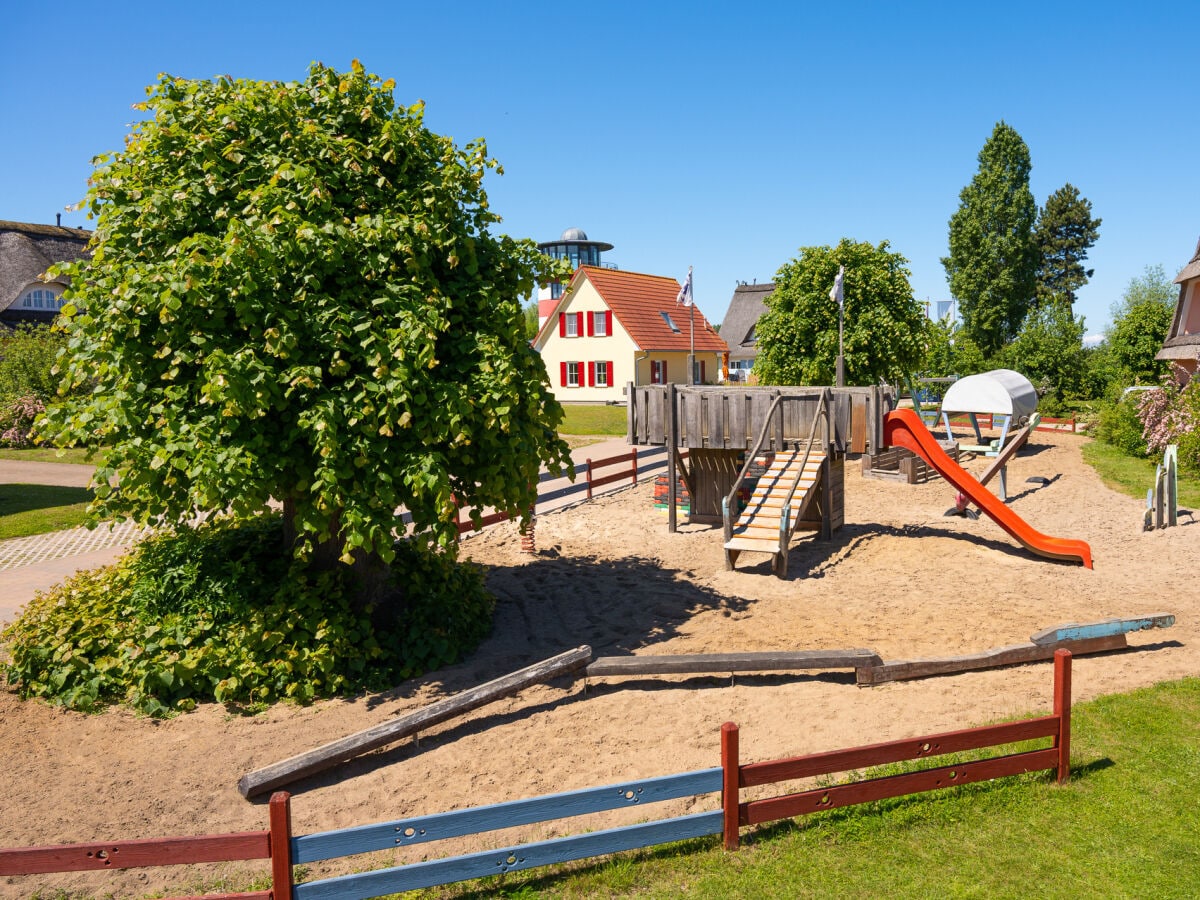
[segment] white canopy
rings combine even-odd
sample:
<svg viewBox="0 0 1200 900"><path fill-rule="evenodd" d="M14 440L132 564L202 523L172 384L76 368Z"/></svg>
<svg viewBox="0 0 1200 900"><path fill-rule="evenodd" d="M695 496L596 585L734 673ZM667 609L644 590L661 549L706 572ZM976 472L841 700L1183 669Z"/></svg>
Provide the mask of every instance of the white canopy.
<svg viewBox="0 0 1200 900"><path fill-rule="evenodd" d="M1030 381L1018 372L1007 369L999 369L965 377L953 383L946 392L942 401L941 411L948 414L967 413L1003 415L1013 416L1018 423L1025 420L1036 411L1038 403L1037 393Z"/></svg>

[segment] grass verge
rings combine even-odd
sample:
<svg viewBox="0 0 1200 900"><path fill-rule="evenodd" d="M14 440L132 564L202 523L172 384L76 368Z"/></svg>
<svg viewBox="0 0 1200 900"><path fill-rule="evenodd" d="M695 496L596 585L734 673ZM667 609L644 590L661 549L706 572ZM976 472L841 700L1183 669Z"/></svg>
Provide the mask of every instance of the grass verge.
<svg viewBox="0 0 1200 900"><path fill-rule="evenodd" d="M1122 451L1108 444L1094 440L1085 443L1082 448L1083 460L1094 468L1107 487L1135 498L1145 499L1147 490L1153 487L1156 463L1148 459L1128 456ZM1180 507L1190 509L1200 508L1200 479L1180 472L1178 483L1179 490L1178 501Z"/></svg>
<svg viewBox="0 0 1200 900"><path fill-rule="evenodd" d="M103 451L78 448L60 449L44 447L34 448L0 448L0 459L34 462L49 462L100 465L103 461L104 455Z"/></svg>
<svg viewBox="0 0 1200 900"><path fill-rule="evenodd" d="M557 430L564 435L584 435L625 436L627 428L627 409L623 406L595 405L564 405L564 419Z"/></svg>
<svg viewBox="0 0 1200 900"><path fill-rule="evenodd" d="M92 497L92 491L86 488L33 484L1 484L0 489L0 540L52 532L82 525L86 517L86 508Z"/></svg>

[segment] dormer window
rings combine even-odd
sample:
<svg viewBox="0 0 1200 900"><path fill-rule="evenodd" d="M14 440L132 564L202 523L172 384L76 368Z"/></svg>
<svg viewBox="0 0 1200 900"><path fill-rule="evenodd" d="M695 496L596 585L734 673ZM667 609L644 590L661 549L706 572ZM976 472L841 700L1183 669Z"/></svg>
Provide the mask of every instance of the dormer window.
<svg viewBox="0 0 1200 900"><path fill-rule="evenodd" d="M668 312L664 311L660 311L660 314L667 325L674 333L680 333L680 329L673 321Z"/></svg>
<svg viewBox="0 0 1200 900"><path fill-rule="evenodd" d="M51 289L43 288L28 289L19 299L17 306L23 309L46 310L58 310L63 304L62 298Z"/></svg>

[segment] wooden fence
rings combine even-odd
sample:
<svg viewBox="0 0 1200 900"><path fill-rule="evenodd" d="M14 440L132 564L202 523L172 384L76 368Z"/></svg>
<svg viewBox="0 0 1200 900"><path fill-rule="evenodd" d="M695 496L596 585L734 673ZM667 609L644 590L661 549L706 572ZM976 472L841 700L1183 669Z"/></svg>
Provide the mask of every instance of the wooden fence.
<svg viewBox="0 0 1200 900"><path fill-rule="evenodd" d="M1046 432L1065 432L1076 433L1077 427L1077 421L1075 417L1061 418L1042 416L1035 431ZM976 419L981 429L993 429L996 416L989 414L977 414ZM951 427L971 427L970 417L965 414L950 416Z"/></svg>
<svg viewBox="0 0 1200 900"><path fill-rule="evenodd" d="M280 791L270 798L269 830L249 833L0 850L0 876L270 858L273 889L249 893L208 895L208 900L348 900L418 889L721 833L726 849L737 849L742 827L844 806L1052 768L1061 784L1069 778L1071 678L1071 654L1061 649L1055 654L1053 715L774 761L740 764L738 726L727 722L721 729L721 766L496 804L292 837L289 794ZM296 884L292 883L292 866L592 813L708 794L721 793L717 809L604 830ZM850 771L907 760L917 760L1047 738L1053 739L1049 747L742 802L742 788Z"/></svg>

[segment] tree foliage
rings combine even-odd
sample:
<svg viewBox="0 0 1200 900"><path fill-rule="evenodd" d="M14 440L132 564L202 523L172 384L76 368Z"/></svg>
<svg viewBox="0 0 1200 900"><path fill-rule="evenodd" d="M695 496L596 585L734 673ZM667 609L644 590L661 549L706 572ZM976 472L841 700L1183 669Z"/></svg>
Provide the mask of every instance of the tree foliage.
<svg viewBox="0 0 1200 900"><path fill-rule="evenodd" d="M1131 279L1120 301L1112 306L1113 322L1106 334L1105 349L1112 363L1115 377L1128 384L1154 384L1168 371L1168 363L1154 359L1168 334L1173 317L1179 289L1166 274L1161 265L1146 267L1142 276Z"/></svg>
<svg viewBox="0 0 1200 900"><path fill-rule="evenodd" d="M982 372L987 368L982 353L958 324L948 319L930 322L923 374L929 377L965 376Z"/></svg>
<svg viewBox="0 0 1200 900"><path fill-rule="evenodd" d="M91 258L63 267L73 278L64 313L70 348L64 376L67 387L92 383L92 391L48 411L43 432L60 444L109 443L108 468L98 471L97 515L130 515L156 525L179 523L212 509L247 517L264 511L272 498L283 502L297 554L317 560L392 560L396 508L406 507L417 531L451 544L455 501L521 514L533 503L539 465L567 463L567 449L554 432L562 412L546 385L543 364L528 344L521 301L557 270L532 242L495 235L482 177L497 166L480 140L461 148L423 126L423 106L396 107L391 80L382 82L355 61L349 73L314 64L303 83L161 78L138 107L147 115L130 133L123 150L98 157L85 206L98 219ZM121 470L117 486L107 486L112 470Z"/></svg>
<svg viewBox="0 0 1200 900"><path fill-rule="evenodd" d="M1000 365L1022 372L1041 392L1050 392L1053 401L1060 403L1064 400L1077 398L1084 388L1087 363L1082 341L1085 325L1083 317L1075 317L1069 304L1063 301L1051 301L1040 305L1028 315L1020 332L997 358Z"/></svg>
<svg viewBox="0 0 1200 900"><path fill-rule="evenodd" d="M1029 150L1018 133L1001 120L979 153L979 171L960 194L960 206L949 221L949 255L942 260L953 296L957 298L965 332L988 355L993 354L1016 335L1034 298L1038 255L1033 233L1037 209L1029 184L1031 165Z"/></svg>
<svg viewBox="0 0 1200 900"><path fill-rule="evenodd" d="M920 304L913 298L906 258L890 250L887 240L877 245L843 238L837 246L802 247L797 258L785 264L775 275L776 288L767 301L767 310L756 325L759 351L754 368L761 384L834 384L838 349L839 305L829 296L840 266L844 266L844 352L847 384L873 384L880 379L895 380L922 367L928 323Z"/></svg>
<svg viewBox="0 0 1200 900"><path fill-rule="evenodd" d="M1102 220L1091 218L1091 202L1080 196L1078 189L1069 183L1050 195L1039 214L1035 232L1038 260L1036 279L1036 295L1039 303L1058 298L1067 298L1073 304L1078 289L1088 282L1094 270L1083 268L1088 251L1096 242Z"/></svg>

